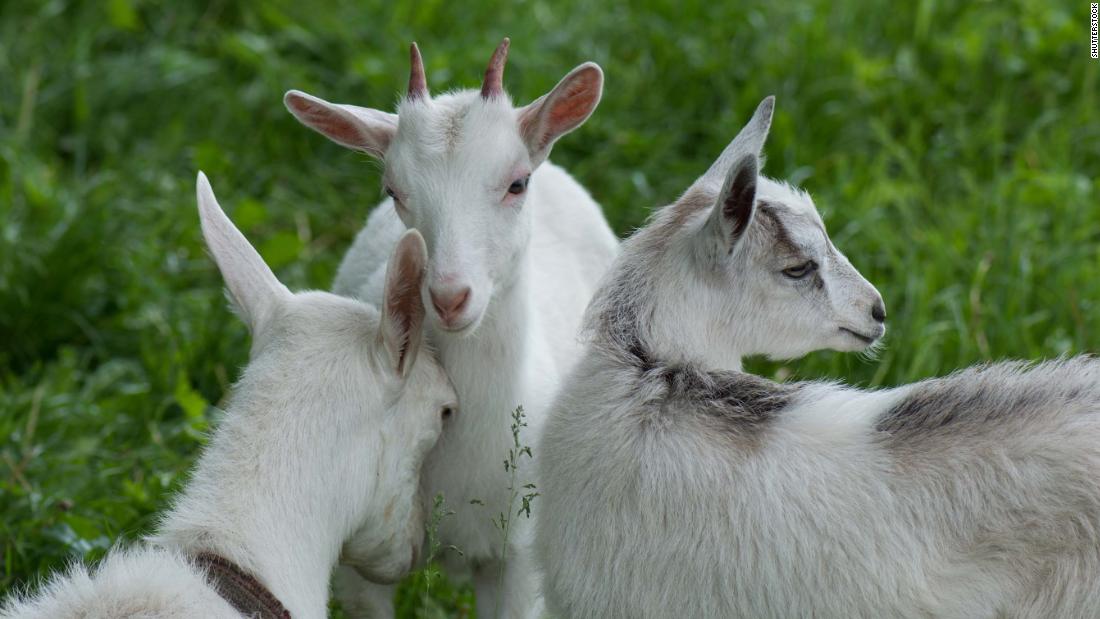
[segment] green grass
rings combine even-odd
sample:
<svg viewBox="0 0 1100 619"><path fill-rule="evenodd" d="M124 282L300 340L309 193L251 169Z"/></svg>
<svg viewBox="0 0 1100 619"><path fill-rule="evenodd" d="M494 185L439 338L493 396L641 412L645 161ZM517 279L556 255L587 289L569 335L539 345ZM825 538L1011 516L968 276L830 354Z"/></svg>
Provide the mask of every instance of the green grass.
<svg viewBox="0 0 1100 619"><path fill-rule="evenodd" d="M1087 2L870 2L815 0L788 7L776 3L654 0L611 7L575 0L527 0L496 6L481 2L347 2L339 4L110 0L98 2L6 0L0 14L0 594L76 557L97 558L117 536L132 538L147 530L203 443L209 405L219 402L247 355L246 329L225 309L218 276L200 244L193 194L196 169L205 169L231 215L291 288L327 288L341 254L379 194L378 167L302 128L283 110L281 93L296 87L336 100L389 108L405 84L408 41L419 40L433 89L476 86L490 51L505 34L514 40L505 85L521 103L542 94L576 63L595 59L607 72L605 98L590 123L560 142L552 156L592 191L619 232L626 234L705 169L765 94L779 97L765 171L811 190L838 245L886 298L892 335L877 362L823 352L784 366L759 362L752 367L767 373L842 377L860 385L890 385L936 375L985 359L1046 357L1095 349L1100 342L1100 62L1088 59ZM448 613L470 600L445 582L432 588ZM425 613L408 590L401 606L404 617Z"/></svg>

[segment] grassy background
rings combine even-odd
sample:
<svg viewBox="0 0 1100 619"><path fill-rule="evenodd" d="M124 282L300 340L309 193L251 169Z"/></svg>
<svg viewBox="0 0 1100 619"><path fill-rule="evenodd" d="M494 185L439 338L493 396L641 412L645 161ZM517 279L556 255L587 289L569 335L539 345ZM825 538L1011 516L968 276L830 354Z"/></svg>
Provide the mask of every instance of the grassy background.
<svg viewBox="0 0 1100 619"><path fill-rule="evenodd" d="M801 184L813 193L837 244L887 299L892 335L877 362L823 352L784 367L757 362L760 371L810 377L837 376L865 385L890 385L938 374L987 358L1051 356L1093 349L1100 341L1100 139L1099 62L1088 59L1088 2L983 2L814 0L799 4L668 0L603 7L579 0L522 0L498 7L481 2L260 3L123 0L95 2L5 0L0 15L0 595L75 556L99 557L116 536L136 537L181 479L207 431L208 405L219 401L247 355L246 330L225 309L217 273L200 246L193 187L196 169L205 169L231 215L291 288L326 288L343 251L381 190L376 167L299 126L280 105L283 91L297 87L336 100L388 108L405 85L408 41L419 40L433 89L476 86L492 48L506 34L514 40L505 83L520 103L538 96L583 60L596 60L608 73L604 100L591 122L558 144L553 156L592 190L620 234L641 223L652 206L668 202L711 162L765 94L777 94L778 109L768 148L768 174ZM451 612L470 602L445 584L435 597ZM404 616L427 612L406 595Z"/></svg>

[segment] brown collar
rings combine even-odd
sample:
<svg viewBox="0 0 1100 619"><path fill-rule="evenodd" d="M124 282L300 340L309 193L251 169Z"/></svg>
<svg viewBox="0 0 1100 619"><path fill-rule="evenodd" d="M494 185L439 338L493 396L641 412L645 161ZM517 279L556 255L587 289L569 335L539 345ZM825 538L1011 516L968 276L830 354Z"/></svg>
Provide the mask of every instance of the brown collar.
<svg viewBox="0 0 1100 619"><path fill-rule="evenodd" d="M232 606L243 615L260 619L291 619L291 614L273 594L252 575L246 572L236 564L215 553L204 552L193 555L193 560L195 565L205 570L207 582Z"/></svg>

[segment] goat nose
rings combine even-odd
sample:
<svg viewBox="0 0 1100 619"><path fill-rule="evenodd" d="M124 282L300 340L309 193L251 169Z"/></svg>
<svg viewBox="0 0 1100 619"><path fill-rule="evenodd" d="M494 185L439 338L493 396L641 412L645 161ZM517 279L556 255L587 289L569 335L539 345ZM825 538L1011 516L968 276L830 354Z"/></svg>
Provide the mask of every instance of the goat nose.
<svg viewBox="0 0 1100 619"><path fill-rule="evenodd" d="M456 291L441 292L434 289L429 290L431 299L434 307L441 317L446 321L458 314L463 310L468 301L470 293L470 287L464 287Z"/></svg>
<svg viewBox="0 0 1100 619"><path fill-rule="evenodd" d="M884 305L881 300L875 303L871 310L871 315L874 320L880 323L885 322L886 318L886 313Z"/></svg>

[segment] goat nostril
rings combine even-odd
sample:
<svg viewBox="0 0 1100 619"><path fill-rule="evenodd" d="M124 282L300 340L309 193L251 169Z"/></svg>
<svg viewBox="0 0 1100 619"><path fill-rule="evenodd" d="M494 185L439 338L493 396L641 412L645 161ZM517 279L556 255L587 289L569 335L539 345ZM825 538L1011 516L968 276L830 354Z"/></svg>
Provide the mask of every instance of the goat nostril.
<svg viewBox="0 0 1100 619"><path fill-rule="evenodd" d="M433 290L429 290L430 296L434 307L441 317L447 318L448 316L459 313L465 306L469 298L470 292L470 288L466 287L456 293L452 294L439 294Z"/></svg>
<svg viewBox="0 0 1100 619"><path fill-rule="evenodd" d="M439 315L440 313L441 317L445 312L439 296L434 291L430 291L430 295L433 306Z"/></svg>
<svg viewBox="0 0 1100 619"><path fill-rule="evenodd" d="M886 316L885 309L883 303L879 302L872 307L871 314L872 318L876 321L881 323L885 322Z"/></svg>
<svg viewBox="0 0 1100 619"><path fill-rule="evenodd" d="M452 306L452 311L455 312L461 311L465 306L468 300L470 293L470 288L468 287L462 290L457 296L456 300Z"/></svg>

